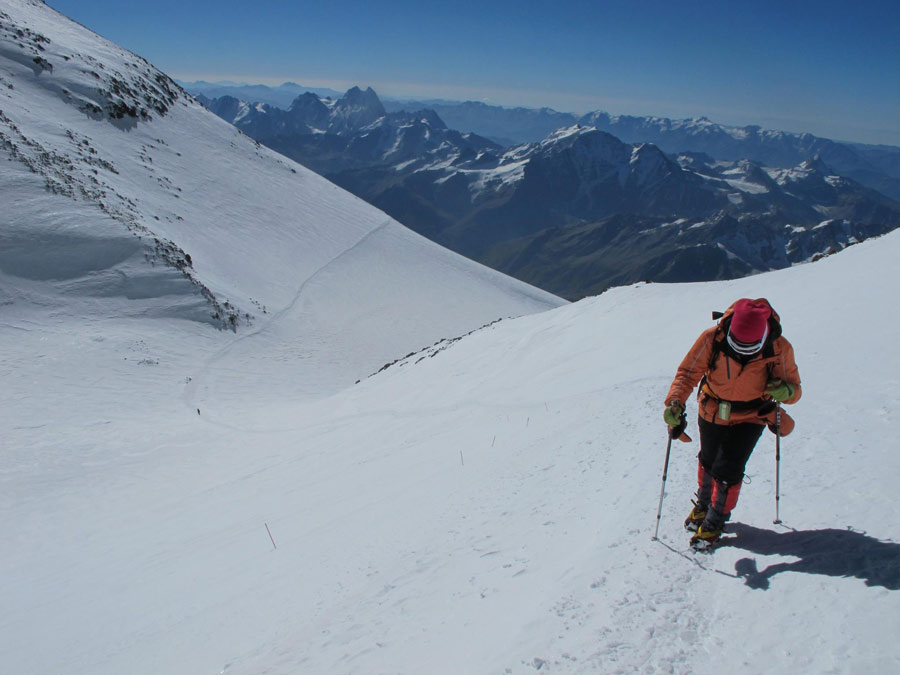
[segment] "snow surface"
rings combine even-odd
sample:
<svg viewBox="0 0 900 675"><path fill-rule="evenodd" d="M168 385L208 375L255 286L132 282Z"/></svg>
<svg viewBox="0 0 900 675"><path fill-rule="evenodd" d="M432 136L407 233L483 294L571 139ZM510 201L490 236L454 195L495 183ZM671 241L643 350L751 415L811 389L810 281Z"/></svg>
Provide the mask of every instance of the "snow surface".
<svg viewBox="0 0 900 675"><path fill-rule="evenodd" d="M485 327L455 341L423 340L460 335L511 311L523 313L559 303L429 244L321 179L255 145L189 103L126 132L55 105L16 65L3 61L3 76L17 87L1 108L31 139L63 151L68 127L118 166L102 179L135 204L134 218L160 230L193 256L197 277L256 316L234 334L195 319L203 304L182 277L146 263L138 239L89 201L46 192L42 178L6 160L0 172L5 234L0 254L0 671L7 673L228 673L693 673L726 667L733 673L887 673L900 671L900 516L895 485L900 465L896 436L900 403L897 300L900 232L864 242L816 263L736 281L679 285L639 285ZM693 557L681 526L694 486L697 444L673 446L658 543L652 541L665 447L661 405L676 366L714 311L741 297L767 296L780 313L803 375L804 397L791 411L798 429L781 444L781 514L785 526L774 526L774 439L766 433L752 459L732 530L738 538L709 557ZM36 3L9 0L2 10L34 22L57 43L88 36ZM115 280L144 283L143 294L124 292ZM153 174L139 157L154 138ZM15 265L13 252L29 255L38 266ZM183 188L179 199L157 177Z"/></svg>
<svg viewBox="0 0 900 675"><path fill-rule="evenodd" d="M42 4L17 0L9 6L12 28L45 37L41 52L54 68L36 75L12 42L0 53L0 74L13 88L0 91L0 132L16 145L17 161L3 161L0 188L10 207L0 241L0 298L17 303L51 305L76 314L99 312L112 316L149 314L210 321L211 310L202 294L177 270L157 259L155 241L171 242L190 256L193 278L251 320L242 322L238 345L221 346L224 357L250 347L268 363L293 362L295 367L279 378L264 367L229 376L221 369L210 385L237 388L263 372L270 390L322 395L326 380L334 392L400 355L498 319L561 305L561 300L440 248L319 176L257 144L184 95L164 114L123 127L119 122L88 116L59 91L87 91L95 73L138 86L155 77L138 58L65 19ZM280 342L257 346L263 331L281 336ZM345 342L357 346L353 351L339 349ZM316 308L330 306L327 317ZM302 364L317 362L308 373Z"/></svg>
<svg viewBox="0 0 900 675"><path fill-rule="evenodd" d="M58 321L5 312L0 334L3 379L2 524L0 659L8 673L359 673L700 672L727 647L732 672L895 672L900 664L900 532L894 482L900 463L895 434L900 387L896 318L878 313L896 294L900 235L890 234L813 264L733 282L625 287L557 310L491 325L439 351L412 357L353 387L318 401L272 396L262 376L237 391L207 386L223 370L283 377L296 363L263 363L250 348L216 357L213 337L185 321L70 316ZM805 396L792 410L799 428L782 442L782 527L773 526L774 441L767 433L747 467L751 480L735 513L737 541L707 558L688 555L681 525L693 488L696 445L673 447L659 542L651 542L665 443L660 404L678 361L708 321L708 311L741 296L767 295L781 313L804 377ZM253 337L261 347L284 339L265 330ZM207 389L198 415L195 388Z"/></svg>

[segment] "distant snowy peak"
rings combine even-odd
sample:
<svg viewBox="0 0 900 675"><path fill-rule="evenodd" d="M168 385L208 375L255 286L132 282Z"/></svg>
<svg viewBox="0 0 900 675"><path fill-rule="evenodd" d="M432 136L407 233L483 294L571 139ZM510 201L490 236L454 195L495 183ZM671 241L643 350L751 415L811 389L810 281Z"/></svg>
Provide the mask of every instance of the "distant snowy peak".
<svg viewBox="0 0 900 675"><path fill-rule="evenodd" d="M813 158L805 160L799 165L799 169L812 173L814 172L825 175L835 175L838 173L828 165L821 157L817 155Z"/></svg>
<svg viewBox="0 0 900 675"><path fill-rule="evenodd" d="M565 129L561 129L551 134L535 148L534 155L552 155L566 152L570 152L586 161L621 164L628 162L632 152L632 147L612 135L589 126L576 125Z"/></svg>
<svg viewBox="0 0 900 675"><path fill-rule="evenodd" d="M354 87L338 99L322 98L310 93L299 96L287 110L239 102L230 97L202 101L208 108L255 139L325 175L372 166L397 166L414 171L460 164L497 162L501 147L474 134L464 134L449 128L435 111L428 109L387 113L375 92Z"/></svg>
<svg viewBox="0 0 900 675"><path fill-rule="evenodd" d="M673 176L683 174L685 170L663 153L658 147L653 144L646 143L635 146L629 163L630 174L637 183L643 186L647 186L667 179Z"/></svg>
<svg viewBox="0 0 900 675"><path fill-rule="evenodd" d="M682 166L695 171L727 194L732 206L751 211L777 213L794 221L793 225L809 225L825 216L833 220L843 220L881 226L886 231L900 225L900 204L849 178L839 175L820 158L806 160L791 168L764 167L749 160L710 163L698 162L697 158L681 156L678 160Z"/></svg>
<svg viewBox="0 0 900 675"><path fill-rule="evenodd" d="M231 119L235 125L239 125L241 120L245 119L254 112L260 112L260 108L233 97L228 96L216 99L215 108L214 112L224 119ZM209 107L213 103L201 96L199 100Z"/></svg>
<svg viewBox="0 0 900 675"><path fill-rule="evenodd" d="M308 92L298 95L288 108L284 109L264 103L240 100L227 96L211 99L201 96L200 101L218 116L233 124L255 138L261 138L286 134L334 133L339 135L357 132L373 124L386 115L385 109L377 95L371 88L364 90L354 87L339 99L324 98Z"/></svg>
<svg viewBox="0 0 900 675"><path fill-rule="evenodd" d="M336 101L332 108L332 113L329 131L336 133L359 130L368 126L387 114L375 91L369 88L364 91L357 87L353 87L342 97Z"/></svg>
<svg viewBox="0 0 900 675"><path fill-rule="evenodd" d="M787 169L769 169L766 173L770 176L782 187L796 192L801 189L807 191L817 191L821 194L823 190L831 192L837 189L842 188L865 190L865 188L852 180L838 175L835 171L818 157L811 160L807 160L794 167Z"/></svg>
<svg viewBox="0 0 900 675"><path fill-rule="evenodd" d="M369 116L371 121L383 116L386 114L383 104L374 90L369 86L365 91L356 86L354 86L346 92L344 96L337 101L336 107L345 111L362 114Z"/></svg>
<svg viewBox="0 0 900 675"><path fill-rule="evenodd" d="M328 128L331 116L332 109L325 105L320 97L312 93L304 93L297 97L291 104L288 110L289 115L293 117L297 117L305 122L308 128L315 130L324 130Z"/></svg>
<svg viewBox="0 0 900 675"><path fill-rule="evenodd" d="M562 127L553 131L546 136L539 144L543 148L554 146L558 146L563 143L574 143L576 139L587 134L591 134L597 132L594 127L578 124L566 127Z"/></svg>
<svg viewBox="0 0 900 675"><path fill-rule="evenodd" d="M686 136L713 138L718 137L728 137L735 140L744 141L753 138L781 139L791 136L801 138L809 134L787 134L781 131L769 130L753 125L741 127L729 126L714 122L706 116L678 119L650 116L615 115L602 111L594 111L581 117L578 123L594 126L603 129L617 129L622 137L629 137L633 134L640 133L648 140L655 135L677 133Z"/></svg>
<svg viewBox="0 0 900 675"><path fill-rule="evenodd" d="M203 98L207 100L229 96L246 101L266 103L273 106L284 108L288 108L297 97L305 93L310 93L324 97L338 98L342 95L333 89L310 87L291 82L286 82L276 87L235 83L231 82L213 82L197 81L191 82L177 81L184 89L199 99Z"/></svg>
<svg viewBox="0 0 900 675"><path fill-rule="evenodd" d="M770 167L787 168L818 157L832 167L835 173L849 177L896 200L900 200L900 149L843 143L805 133L792 133L768 129L754 125L739 127L715 123L704 117L678 120L666 118L613 115L597 110L578 119L579 123L593 126L613 134L626 142L652 142L669 154L704 153L717 160L734 161L747 158Z"/></svg>
<svg viewBox="0 0 900 675"><path fill-rule="evenodd" d="M397 119L406 119L413 123L419 123L435 130L446 130L449 128L435 111L428 109L424 109L411 113L398 113ZM461 134L465 137L470 137L475 136L472 134Z"/></svg>
<svg viewBox="0 0 900 675"><path fill-rule="evenodd" d="M435 104L435 109L451 127L475 132L494 139L508 146L524 142L539 142L555 129L579 123L606 131L629 143L652 142L669 154L704 153L718 160L734 161L749 158L768 166L783 168L792 167L818 154L839 173L850 177L895 199L900 201L900 148L841 142L815 136L808 133L793 133L764 128L757 125L735 126L716 123L706 117L675 119L653 116L614 115L600 110L580 115L552 111L516 108L512 109L472 102L456 103L443 102ZM409 108L421 104L388 102L389 109Z"/></svg>
<svg viewBox="0 0 900 675"><path fill-rule="evenodd" d="M623 186L628 183L635 187L659 181L672 176L684 173L684 169L670 159L653 144L627 144L610 134L592 127L579 124L555 132L535 147L529 159L542 162L559 161L575 170L572 180L579 182L592 182L602 175L612 173L618 176L618 182ZM561 156L565 158L554 160L550 159ZM561 165L559 171L567 171Z"/></svg>

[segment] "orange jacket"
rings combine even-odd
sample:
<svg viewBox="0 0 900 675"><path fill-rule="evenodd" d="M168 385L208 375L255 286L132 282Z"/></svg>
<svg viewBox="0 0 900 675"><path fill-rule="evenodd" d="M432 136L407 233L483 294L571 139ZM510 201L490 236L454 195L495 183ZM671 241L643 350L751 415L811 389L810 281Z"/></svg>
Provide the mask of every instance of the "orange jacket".
<svg viewBox="0 0 900 675"><path fill-rule="evenodd" d="M765 404L771 400L765 393L767 381L780 378L794 387L794 395L783 403L793 404L799 399L802 393L799 372L794 359L793 347L781 334L780 320L773 308L769 321L769 337L763 350L744 363L729 355L725 340L734 304L724 314L718 325L704 331L682 361L666 398L666 406L675 400L684 406L693 389L704 380L698 395L699 415L709 422L730 425L747 422L775 425L775 406ZM720 419L717 414L720 401L731 402L731 414L727 421ZM793 421L782 411L782 435L787 435L793 427ZM711 362L716 342L718 347L715 359ZM767 414L760 415L760 406Z"/></svg>

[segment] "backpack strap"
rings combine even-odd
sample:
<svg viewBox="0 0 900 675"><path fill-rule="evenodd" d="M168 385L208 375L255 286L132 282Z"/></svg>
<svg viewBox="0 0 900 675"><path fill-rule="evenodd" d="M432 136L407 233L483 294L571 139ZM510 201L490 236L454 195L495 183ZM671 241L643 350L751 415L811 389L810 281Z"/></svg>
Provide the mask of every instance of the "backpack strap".
<svg viewBox="0 0 900 675"><path fill-rule="evenodd" d="M707 368L707 372L712 371L723 347L724 337L727 328L730 323L730 319L725 322L720 322L713 336L713 342ZM712 311L712 317L714 321L718 321L724 316L724 312Z"/></svg>

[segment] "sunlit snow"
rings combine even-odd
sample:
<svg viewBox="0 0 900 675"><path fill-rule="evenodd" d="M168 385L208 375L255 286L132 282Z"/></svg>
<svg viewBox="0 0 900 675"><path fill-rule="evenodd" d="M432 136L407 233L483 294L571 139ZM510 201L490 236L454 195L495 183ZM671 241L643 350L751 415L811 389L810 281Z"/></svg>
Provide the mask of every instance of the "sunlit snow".
<svg viewBox="0 0 900 675"><path fill-rule="evenodd" d="M81 82L86 57L129 75L134 57L57 15L41 2L6 0L0 20L45 35L53 72L36 73L7 41L0 51L0 109L25 138L62 160L45 177L17 158L0 165L0 375L0 671L19 674L498 673L692 673L726 667L730 673L890 673L900 669L900 511L895 492L900 374L896 305L900 232L867 241L817 262L731 282L621 287L571 305L448 253L301 167L265 150L187 99L127 130L77 111L51 84ZM791 410L798 428L781 443L781 526L774 525L775 441L767 431L752 458L727 545L708 558L689 554L682 523L694 488L697 443L672 447L659 540L652 541L666 445L661 406L676 366L711 316L737 298L766 296L780 313L803 377L804 397ZM178 270L152 260L152 236L126 229L139 224L190 253L197 280L253 317L232 332L205 320L209 304ZM121 211L106 212L76 188L95 176ZM75 196L47 191L47 180L68 176ZM87 162L84 141L116 170Z"/></svg>

